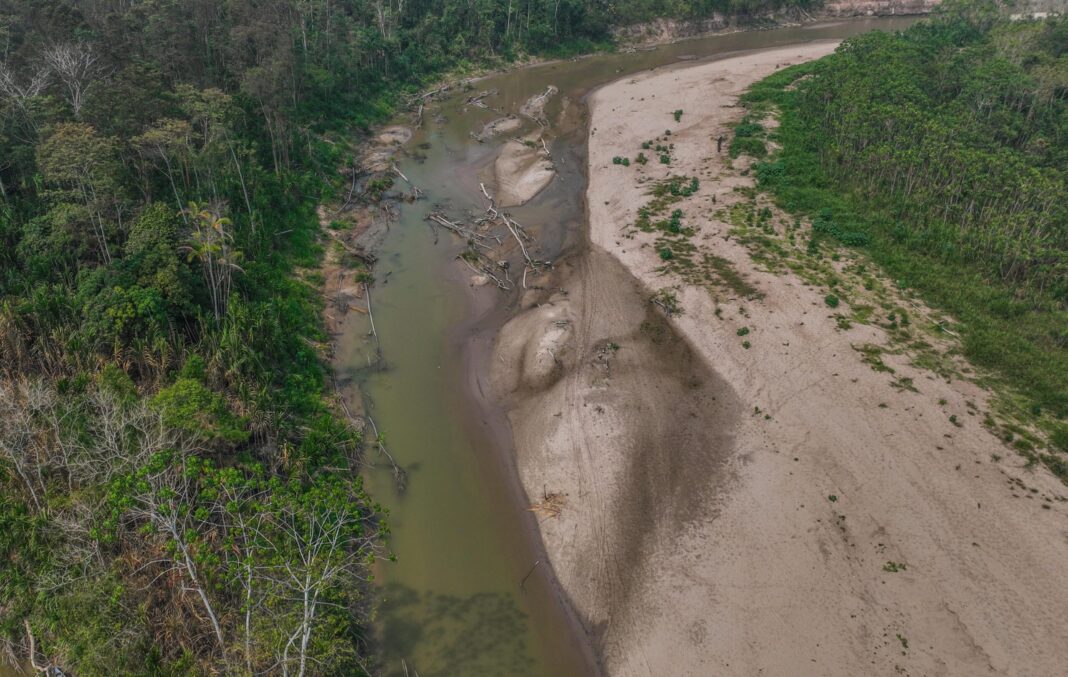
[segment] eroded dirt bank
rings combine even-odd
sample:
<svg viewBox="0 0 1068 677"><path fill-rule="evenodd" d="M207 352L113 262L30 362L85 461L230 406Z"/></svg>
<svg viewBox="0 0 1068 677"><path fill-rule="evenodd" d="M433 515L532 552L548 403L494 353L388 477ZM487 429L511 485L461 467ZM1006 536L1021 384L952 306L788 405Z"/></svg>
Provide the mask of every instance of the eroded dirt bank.
<svg viewBox="0 0 1068 677"><path fill-rule="evenodd" d="M891 373L875 369L856 346L886 343L886 333L876 325L843 323L824 303L824 291L781 266L773 273L730 233L727 206L741 203L751 180L728 166L715 143L742 114L735 99L748 85L783 65L825 55L835 43L816 43L624 78L591 94L588 203L591 239L586 253L559 267L554 283L532 293L499 337L494 379L509 403L521 478L531 500L554 498L561 513L541 519L543 537L556 573L594 637L610 675L1059 675L1068 663L1068 589L1060 582L1068 552L1063 485L1044 472L1030 470L979 424L987 394L964 379L943 380L910 364L907 356L884 356ZM632 228L653 184L670 176L699 178L700 189L678 201L698 253L713 257L703 278L666 270L653 234ZM658 164L620 166L612 157L633 157L653 138L672 144L670 165ZM683 313L668 320L648 299L667 288Z"/></svg>
<svg viewBox="0 0 1068 677"><path fill-rule="evenodd" d="M662 18L631 25L618 27L613 30L614 35L622 44L639 48L710 35L777 25L795 25L827 20L860 17L912 16L929 14L937 9L943 0L830 0L817 9L813 8L811 13L801 8L793 7L769 11L757 15L747 14L743 16L717 13L702 19L676 19ZM1053 2L1057 0L1031 0L1027 5L1034 11L1053 11L1044 7L1043 2Z"/></svg>

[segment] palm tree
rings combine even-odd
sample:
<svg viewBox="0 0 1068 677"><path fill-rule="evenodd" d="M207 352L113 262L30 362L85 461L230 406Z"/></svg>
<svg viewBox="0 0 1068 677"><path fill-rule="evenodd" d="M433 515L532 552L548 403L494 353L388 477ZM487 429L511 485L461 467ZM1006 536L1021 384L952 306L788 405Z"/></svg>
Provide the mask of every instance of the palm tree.
<svg viewBox="0 0 1068 677"><path fill-rule="evenodd" d="M243 257L242 253L233 247L233 237L228 228L233 224L229 219L221 215L221 211L218 207L191 202L184 212L189 219L193 228L186 245L180 249L187 252L190 261L197 260L201 263L204 275L211 297L213 313L217 324L224 317L231 288L233 271L244 272L238 263Z"/></svg>

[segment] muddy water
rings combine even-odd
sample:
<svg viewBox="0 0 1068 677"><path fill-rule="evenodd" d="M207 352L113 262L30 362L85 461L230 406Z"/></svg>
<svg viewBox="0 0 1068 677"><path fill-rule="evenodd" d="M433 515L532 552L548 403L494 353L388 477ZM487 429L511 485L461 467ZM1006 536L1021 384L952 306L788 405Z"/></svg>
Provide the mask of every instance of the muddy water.
<svg viewBox="0 0 1068 677"><path fill-rule="evenodd" d="M484 103L504 113L514 113L527 98L553 84L560 90L546 110L550 123L547 138L559 176L528 205L508 211L538 237L534 257L548 261L581 254L584 248L585 115L581 100L592 88L630 73L741 51L852 35L869 30L903 28L911 19L874 19L697 39L642 52L598 56L495 75L473 84L475 89L427 107L423 124L398 160L400 168L428 199L402 205L380 252L371 308L386 368L369 369L376 348L365 316L351 312L339 342L339 377L361 383L371 403L370 412L395 459L409 471L406 490L400 492L384 458L366 475L369 487L390 512L390 550L397 559L381 563L377 571L380 605L373 638L381 675L439 675L588 675L600 672L590 644L553 577L537 534L537 521L517 481L507 420L485 388L484 377L495 332L518 300L491 287L471 288L469 271L454 259L464 245L448 232L434 232L423 218L434 207L469 223L484 207L478 182L491 184L492 161L505 139L536 128L527 120L523 130L480 144L469 136L502 113L463 106L463 99L482 90L500 90Z"/></svg>

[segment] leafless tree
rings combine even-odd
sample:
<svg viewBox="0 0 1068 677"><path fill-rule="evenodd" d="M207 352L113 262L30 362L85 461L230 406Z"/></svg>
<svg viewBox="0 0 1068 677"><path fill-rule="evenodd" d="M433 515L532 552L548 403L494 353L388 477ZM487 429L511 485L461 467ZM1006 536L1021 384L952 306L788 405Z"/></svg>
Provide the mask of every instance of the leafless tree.
<svg viewBox="0 0 1068 677"><path fill-rule="evenodd" d="M374 536L369 534L353 539L354 528L359 519L358 515L342 506L332 508L323 504L312 510L290 503L270 514L270 528L275 536L267 541L273 549L284 556L274 558L275 564L265 571L265 579L279 588L280 596L291 601L288 616L277 619L279 623L292 627L285 639L277 665L285 676L295 674L304 677L315 660L310 651L312 638L318 624L321 608L328 603L323 598L329 590L361 585L361 563L374 546Z"/></svg>
<svg viewBox="0 0 1068 677"><path fill-rule="evenodd" d="M88 92L103 73L103 68L91 44L84 42L74 42L55 45L47 49L44 54L46 63L62 82L67 92L67 99L76 117L80 117L80 112L85 102L85 98Z"/></svg>
<svg viewBox="0 0 1068 677"><path fill-rule="evenodd" d="M132 506L127 515L137 522L152 524L170 543L169 571L178 571L183 580L183 591L194 593L201 603L204 612L207 616L219 651L225 653L226 645L219 615L208 586L201 573L201 568L194 555L194 547L189 536L199 534L201 525L196 513L188 507L193 505L196 492L194 473L189 472L187 463L190 457L178 454L172 462L161 464L159 468L145 474L137 484Z"/></svg>
<svg viewBox="0 0 1068 677"><path fill-rule="evenodd" d="M30 100L42 94L49 84L51 74L50 69L45 63L35 69L28 82L20 83L14 71L8 64L0 62L0 100L6 101L15 108L30 125L36 128L28 109L28 104Z"/></svg>
<svg viewBox="0 0 1068 677"><path fill-rule="evenodd" d="M384 39L388 41L392 38L393 30L402 17L404 10L404 0L374 0L373 5L376 15L379 30Z"/></svg>
<svg viewBox="0 0 1068 677"><path fill-rule="evenodd" d="M47 461L46 444L39 438L33 418L35 389L21 388L16 383L0 382L0 457L7 461L28 493L35 510L42 511L47 490L42 469Z"/></svg>
<svg viewBox="0 0 1068 677"><path fill-rule="evenodd" d="M9 462L27 490L33 504L40 510L50 477L66 483L68 492L79 486L105 483L144 464L160 451L177 449L191 454L196 448L192 435L165 425L159 412L141 401L125 402L106 389L96 388L90 390L83 401L76 405L59 397L51 386L38 379L0 379L0 457ZM81 418L85 428L75 431L70 424L72 418Z"/></svg>

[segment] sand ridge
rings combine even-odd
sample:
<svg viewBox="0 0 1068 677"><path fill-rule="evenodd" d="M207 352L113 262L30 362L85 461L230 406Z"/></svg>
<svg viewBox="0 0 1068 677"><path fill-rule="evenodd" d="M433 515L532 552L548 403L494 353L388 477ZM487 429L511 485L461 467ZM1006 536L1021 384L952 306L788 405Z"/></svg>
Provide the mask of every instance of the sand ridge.
<svg viewBox="0 0 1068 677"><path fill-rule="evenodd" d="M1045 471L1029 471L971 416L959 427L949 422L939 400L963 410L964 401L985 402L985 393L965 381L945 383L899 360L894 367L914 377L918 392L890 388L886 377L862 362L852 344L882 340L879 328L863 325L841 330L823 303L823 292L788 273L765 273L713 214L712 194L720 206L738 197L732 188L751 181L727 170L714 144L742 114L735 101L748 85L782 65L825 56L836 43L819 42L651 72L617 81L590 94L589 250L560 274L567 291L533 301L500 334L496 386L510 398L520 474L528 494L566 493L561 516L542 520L543 535L555 572L593 634L609 675L1062 675L1068 662L1068 588L1061 583L1068 547L1063 486ZM702 247L731 262L763 295L762 300L727 298L717 306L710 292L663 273L650 235L622 236L648 198L639 176L662 176L701 175L701 190L682 203ZM611 157L636 155L642 142L663 134L671 128L675 154L671 166L621 167ZM655 290L674 287L684 311L665 328L647 300ZM1014 497L1013 477L1035 490ZM750 350L737 336L742 326L752 328ZM670 114L675 108L686 111L677 124Z"/></svg>

